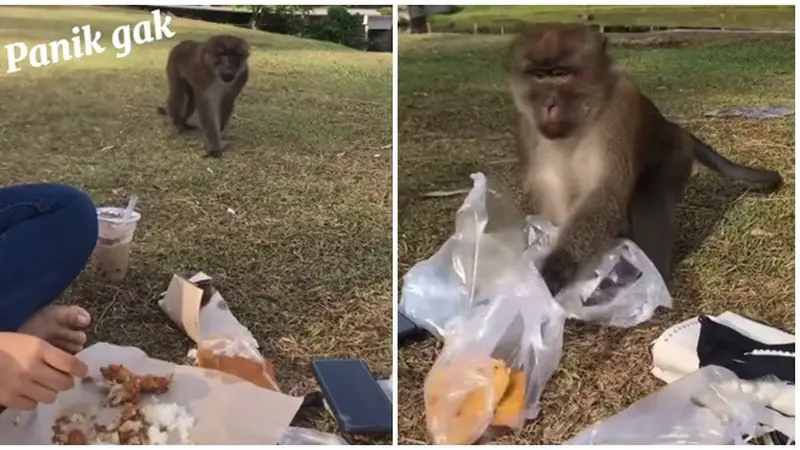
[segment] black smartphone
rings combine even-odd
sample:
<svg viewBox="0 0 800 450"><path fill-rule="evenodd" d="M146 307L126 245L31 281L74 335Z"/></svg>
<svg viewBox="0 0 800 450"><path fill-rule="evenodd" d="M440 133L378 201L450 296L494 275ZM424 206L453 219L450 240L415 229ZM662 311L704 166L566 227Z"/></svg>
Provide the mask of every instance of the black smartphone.
<svg viewBox="0 0 800 450"><path fill-rule="evenodd" d="M391 401L382 389L364 362L360 360L317 360L312 362L312 370L322 393L342 432L354 435L381 435L392 434L393 426L393 410Z"/></svg>
<svg viewBox="0 0 800 450"><path fill-rule="evenodd" d="M397 331L398 337L398 345L404 345L411 341L424 339L427 335L427 330L416 325L408 318L402 312L398 311L398 327Z"/></svg>

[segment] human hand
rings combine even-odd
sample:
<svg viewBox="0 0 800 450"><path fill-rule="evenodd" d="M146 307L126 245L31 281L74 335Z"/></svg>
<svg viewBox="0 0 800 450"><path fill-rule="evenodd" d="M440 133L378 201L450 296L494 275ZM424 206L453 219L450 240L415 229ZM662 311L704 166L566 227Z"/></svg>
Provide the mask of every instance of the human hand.
<svg viewBox="0 0 800 450"><path fill-rule="evenodd" d="M76 357L57 348L35 336L19 333L0 332L0 404L9 408L25 410L34 409L38 403L50 404L54 402L58 393L70 389L74 386L74 377L84 378L89 368Z"/></svg>

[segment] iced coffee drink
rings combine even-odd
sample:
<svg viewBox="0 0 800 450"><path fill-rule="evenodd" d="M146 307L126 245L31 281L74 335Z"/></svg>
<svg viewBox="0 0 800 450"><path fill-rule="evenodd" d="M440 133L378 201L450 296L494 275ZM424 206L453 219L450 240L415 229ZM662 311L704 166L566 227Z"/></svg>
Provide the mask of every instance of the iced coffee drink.
<svg viewBox="0 0 800 450"><path fill-rule="evenodd" d="M126 221L124 208L108 207L98 208L98 241L92 256L92 266L101 279L115 283L124 280L128 269L131 245L135 230L140 217L140 213L133 211L130 217Z"/></svg>

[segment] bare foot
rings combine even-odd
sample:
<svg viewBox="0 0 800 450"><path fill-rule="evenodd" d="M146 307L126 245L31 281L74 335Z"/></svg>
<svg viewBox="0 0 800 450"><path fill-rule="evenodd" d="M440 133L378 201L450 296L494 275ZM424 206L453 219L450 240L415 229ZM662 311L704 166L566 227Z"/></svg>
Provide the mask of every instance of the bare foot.
<svg viewBox="0 0 800 450"><path fill-rule="evenodd" d="M36 336L63 350L72 353L76 353L82 350L87 338L85 331L91 325L91 315L81 307L74 306L50 306L43 308L22 325L18 332Z"/></svg>

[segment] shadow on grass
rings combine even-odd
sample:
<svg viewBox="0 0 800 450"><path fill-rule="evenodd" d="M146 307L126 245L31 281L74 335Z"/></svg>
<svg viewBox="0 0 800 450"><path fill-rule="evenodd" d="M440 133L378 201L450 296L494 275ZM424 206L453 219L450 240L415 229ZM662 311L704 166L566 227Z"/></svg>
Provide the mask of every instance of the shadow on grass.
<svg viewBox="0 0 800 450"><path fill-rule="evenodd" d="M747 188L741 185L728 182L713 174L706 173L693 176L686 190L683 201L679 207L678 218L680 230L673 257L674 264L679 263L703 245L732 208L736 200L745 195L761 195L756 192L749 192Z"/></svg>

